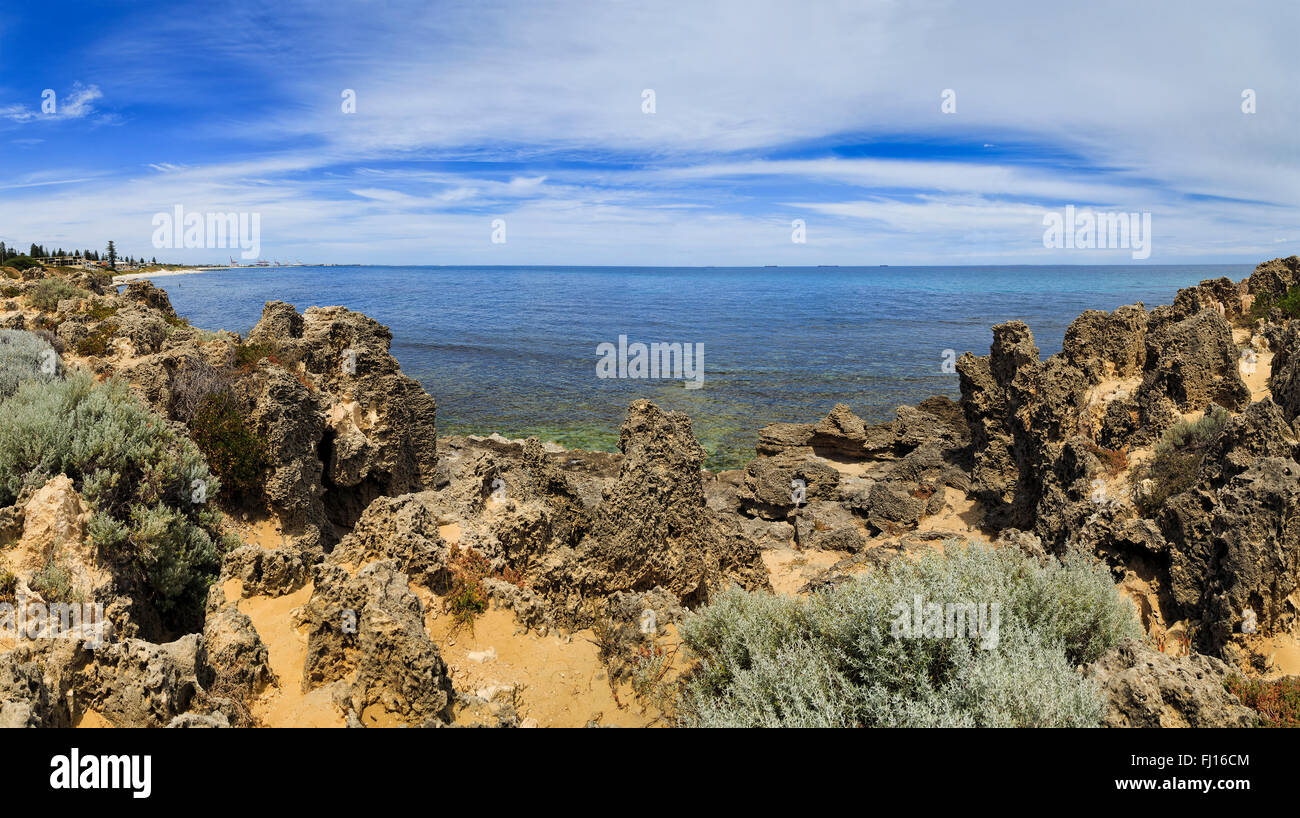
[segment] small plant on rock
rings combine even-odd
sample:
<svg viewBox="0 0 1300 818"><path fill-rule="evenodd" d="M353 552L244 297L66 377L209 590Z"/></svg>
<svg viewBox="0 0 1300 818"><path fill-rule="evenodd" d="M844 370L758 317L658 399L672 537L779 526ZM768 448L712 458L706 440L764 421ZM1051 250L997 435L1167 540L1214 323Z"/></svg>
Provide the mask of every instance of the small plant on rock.
<svg viewBox="0 0 1300 818"><path fill-rule="evenodd" d="M1170 498L1190 489L1196 484L1208 448L1218 437L1230 419L1229 413L1221 407L1216 406L1203 417L1195 421L1181 421L1166 431L1156 445L1151 459L1136 474L1134 499L1140 510L1149 515L1159 510Z"/></svg>
<svg viewBox="0 0 1300 818"><path fill-rule="evenodd" d="M75 343L74 350L79 356L104 356L108 350L111 340L118 328L113 323L103 323L95 330Z"/></svg>
<svg viewBox="0 0 1300 818"><path fill-rule="evenodd" d="M474 619L488 609L488 596L482 581L490 574L490 564L482 554L470 548L462 548L457 544L452 544L448 561L451 578L450 588L444 602L445 611L450 615L457 627L472 627Z"/></svg>
<svg viewBox="0 0 1300 818"><path fill-rule="evenodd" d="M58 311L59 301L77 298L86 298L91 295L88 291L81 288L64 279L56 278L46 278L38 281L29 287L26 294L32 306L44 312L52 313Z"/></svg>
<svg viewBox="0 0 1300 818"><path fill-rule="evenodd" d="M1259 713L1262 727L1300 728L1300 677L1286 677L1273 681L1252 680L1237 676L1233 676L1224 681L1228 691L1239 698L1243 704Z"/></svg>
<svg viewBox="0 0 1300 818"><path fill-rule="evenodd" d="M262 475L269 462L265 442L250 427L241 413L233 395L227 391L213 391L201 400L189 423L192 437L212 469L221 480L223 496L230 498L253 495L260 490Z"/></svg>

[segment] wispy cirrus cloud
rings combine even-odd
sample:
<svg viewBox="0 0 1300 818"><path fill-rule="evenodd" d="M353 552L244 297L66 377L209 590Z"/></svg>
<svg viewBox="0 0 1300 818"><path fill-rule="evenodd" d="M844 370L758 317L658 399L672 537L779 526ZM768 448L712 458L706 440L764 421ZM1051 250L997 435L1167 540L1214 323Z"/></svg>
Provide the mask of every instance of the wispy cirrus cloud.
<svg viewBox="0 0 1300 818"><path fill-rule="evenodd" d="M104 97L99 87L93 84L85 85L74 83L70 91L61 97L53 88L42 91L40 104L30 107L20 103L12 103L0 106L0 118L19 123L24 123L40 120L50 121L83 119L96 113L95 103Z"/></svg>

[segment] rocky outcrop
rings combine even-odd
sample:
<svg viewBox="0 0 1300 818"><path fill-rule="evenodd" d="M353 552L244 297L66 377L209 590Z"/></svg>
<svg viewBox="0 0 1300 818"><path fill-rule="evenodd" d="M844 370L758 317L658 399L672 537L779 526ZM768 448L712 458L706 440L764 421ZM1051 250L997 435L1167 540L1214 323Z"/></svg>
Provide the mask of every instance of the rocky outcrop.
<svg viewBox="0 0 1300 818"><path fill-rule="evenodd" d="M232 601L206 617L203 635L196 658L198 679L204 688L247 699L275 679L270 667L268 651L248 616L240 612Z"/></svg>
<svg viewBox="0 0 1300 818"><path fill-rule="evenodd" d="M808 447L812 438L814 424L808 423L774 423L763 427L759 433L759 441L756 448L757 452L760 456L768 456L778 454L789 449Z"/></svg>
<svg viewBox="0 0 1300 818"><path fill-rule="evenodd" d="M446 589L449 546L439 534L437 518L421 495L406 495L396 498L379 498L369 505L350 534L342 540L331 555L331 561L359 568L378 560L391 560L395 567L413 581L441 592Z"/></svg>
<svg viewBox="0 0 1300 818"><path fill-rule="evenodd" d="M866 424L854 414L848 405L840 403L835 405L826 417L814 424L809 441L811 447L827 455L836 455L854 459L865 456L867 435Z"/></svg>
<svg viewBox="0 0 1300 818"><path fill-rule="evenodd" d="M1058 467L1057 461L1079 429L1082 403L1091 383L1083 370L1071 364L1063 354L1041 361L1030 329L1020 321L994 326L994 342L987 358L964 354L957 362L964 411L971 436L972 493L986 505L988 521L995 527L1035 528L1041 502L1059 506L1076 498L1077 469ZM1039 535L1056 542L1059 532L1039 531Z"/></svg>
<svg viewBox="0 0 1300 818"><path fill-rule="evenodd" d="M580 582L576 585L602 595L662 587L674 593L682 604L692 608L708 599L710 589L719 587L726 578L747 587L767 586L766 573L755 547L729 532L708 512L701 474L705 453L693 436L689 419L683 414L663 411L645 399L631 403L618 445L624 457L618 480L606 492L595 515L590 533L579 546Z"/></svg>
<svg viewBox="0 0 1300 818"><path fill-rule="evenodd" d="M1248 292L1257 297L1263 294L1278 297L1285 294L1287 290L1300 282L1300 258L1294 255L1285 259L1279 258L1264 262L1257 266L1245 283Z"/></svg>
<svg viewBox="0 0 1300 818"><path fill-rule="evenodd" d="M1300 326L1292 322L1280 335L1277 343L1273 345L1274 354L1268 383L1272 400L1279 405L1286 421L1291 424L1300 413Z"/></svg>
<svg viewBox="0 0 1300 818"><path fill-rule="evenodd" d="M1147 356L1145 340L1149 316L1142 304L1123 306L1110 313L1098 310L1085 310L1067 329L1063 344L1064 353L1071 363L1084 372L1091 381L1098 382L1105 377L1125 378L1141 372Z"/></svg>
<svg viewBox="0 0 1300 818"><path fill-rule="evenodd" d="M135 280L128 283L121 294L121 298L126 301L142 305L167 317L176 318L176 314L165 291L158 288L149 280Z"/></svg>
<svg viewBox="0 0 1300 818"><path fill-rule="evenodd" d="M1174 600L1190 618L1201 620L1201 648L1217 652L1238 632L1246 609L1255 612L1260 633L1287 632L1297 620L1296 593L1300 586L1300 464L1290 458L1268 457L1259 459L1217 491L1201 488L1172 497L1161 514L1160 525L1170 544L1170 589Z"/></svg>
<svg viewBox="0 0 1300 818"><path fill-rule="evenodd" d="M1099 684L1105 704L1102 723L1107 727L1254 727L1257 722L1257 715L1226 690L1225 681L1231 672L1223 662L1208 656L1193 655L1174 658L1155 651L1140 642L1130 641L1115 648L1088 667L1088 675Z"/></svg>
<svg viewBox="0 0 1300 818"><path fill-rule="evenodd" d="M1250 392L1239 373L1239 355L1227 321L1215 311L1206 309L1150 335L1146 339L1148 368L1140 392L1154 391L1167 396L1179 410L1185 412L1202 409L1210 402L1238 412L1250 403Z"/></svg>
<svg viewBox="0 0 1300 818"><path fill-rule="evenodd" d="M316 567L313 595L299 616L308 633L307 656L301 683L305 691L326 684L334 685L336 701L352 723L358 722L373 707L409 725L439 724L450 718L451 686L445 665L424 627L424 609L409 587L410 580L392 559L377 559L352 573L332 558Z"/></svg>
<svg viewBox="0 0 1300 818"><path fill-rule="evenodd" d="M300 316L284 302L267 302L262 319L249 334L249 343L272 346L279 361L301 370L320 393L320 413L324 422L319 453L323 462L323 480L328 488L337 489L337 499L325 498L338 523L350 528L369 501L380 495L393 496L433 486L437 464L434 400L414 381L404 375L389 352L392 336L388 328L364 315L340 307L310 308Z"/></svg>
<svg viewBox="0 0 1300 818"><path fill-rule="evenodd" d="M280 366L264 361L259 366L253 382L256 393L255 404L250 416L252 427L266 445L270 467L262 489L270 508L276 515L285 534L313 560L336 540L335 532L326 515L324 500L324 470L320 454L325 427L319 394Z"/></svg>
<svg viewBox="0 0 1300 818"><path fill-rule="evenodd" d="M196 658L200 637L192 634L170 643L157 644L135 639L113 642L92 650L85 641L73 639L45 639L21 642L11 651L0 655L0 718L14 726L70 727L76 725L87 712L92 710L117 727L163 727L190 708L200 688L196 676Z"/></svg>
<svg viewBox="0 0 1300 818"><path fill-rule="evenodd" d="M310 578L310 565L304 562L302 552L293 548L265 548L254 545L245 545L229 552L224 556L220 581L235 579L240 580L243 596L264 595L274 597L287 594L303 586Z"/></svg>
<svg viewBox="0 0 1300 818"><path fill-rule="evenodd" d="M789 449L771 457L760 457L749 462L744 471L744 481L737 493L740 508L750 515L769 520L783 520L800 504L832 496L840 480L839 472L812 454L812 449Z"/></svg>

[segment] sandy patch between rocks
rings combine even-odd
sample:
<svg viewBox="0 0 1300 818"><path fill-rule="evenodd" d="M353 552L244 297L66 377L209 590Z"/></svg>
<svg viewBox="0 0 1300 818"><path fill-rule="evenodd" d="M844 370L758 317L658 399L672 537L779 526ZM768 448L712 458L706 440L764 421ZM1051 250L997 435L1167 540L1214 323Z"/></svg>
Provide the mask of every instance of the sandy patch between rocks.
<svg viewBox="0 0 1300 818"><path fill-rule="evenodd" d="M279 597L258 595L241 599L242 583L237 579L230 579L222 586L228 600L238 600L238 610L248 616L268 650L270 667L276 678L276 683L266 687L252 705L253 715L261 725L269 727L344 727L345 720L333 703L329 685L303 693L301 684L307 653L307 634L295 627L291 612L311 599L312 583L292 593Z"/></svg>
<svg viewBox="0 0 1300 818"><path fill-rule="evenodd" d="M498 702L513 701L518 716L529 726L548 727L583 727L592 722L605 726L637 727L666 726L658 711L641 705L629 684L620 684L612 691L590 630L541 636L534 632L523 633L511 611L493 608L476 618L472 628L455 627L451 617L437 614L440 605L426 605L426 628L448 666L454 689ZM456 723L486 722L490 714L485 710L464 708L458 705ZM674 628L663 628L658 643L671 646L677 642Z"/></svg>

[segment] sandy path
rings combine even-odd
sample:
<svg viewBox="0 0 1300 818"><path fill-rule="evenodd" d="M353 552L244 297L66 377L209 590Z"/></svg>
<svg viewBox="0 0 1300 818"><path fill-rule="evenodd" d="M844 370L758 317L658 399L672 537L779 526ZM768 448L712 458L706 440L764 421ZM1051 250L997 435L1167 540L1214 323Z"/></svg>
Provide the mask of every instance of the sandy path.
<svg viewBox="0 0 1300 818"><path fill-rule="evenodd" d="M249 617L268 651L270 666L278 682L267 687L253 704L253 713L260 723L269 727L342 727L346 724L334 704L328 687L321 687L305 693L300 689L307 653L307 635L293 626L292 611L306 603L311 597L312 587L310 583L293 593L279 597L257 596L241 599L242 585L238 579L231 579L223 587L227 599L238 599L238 609Z"/></svg>

